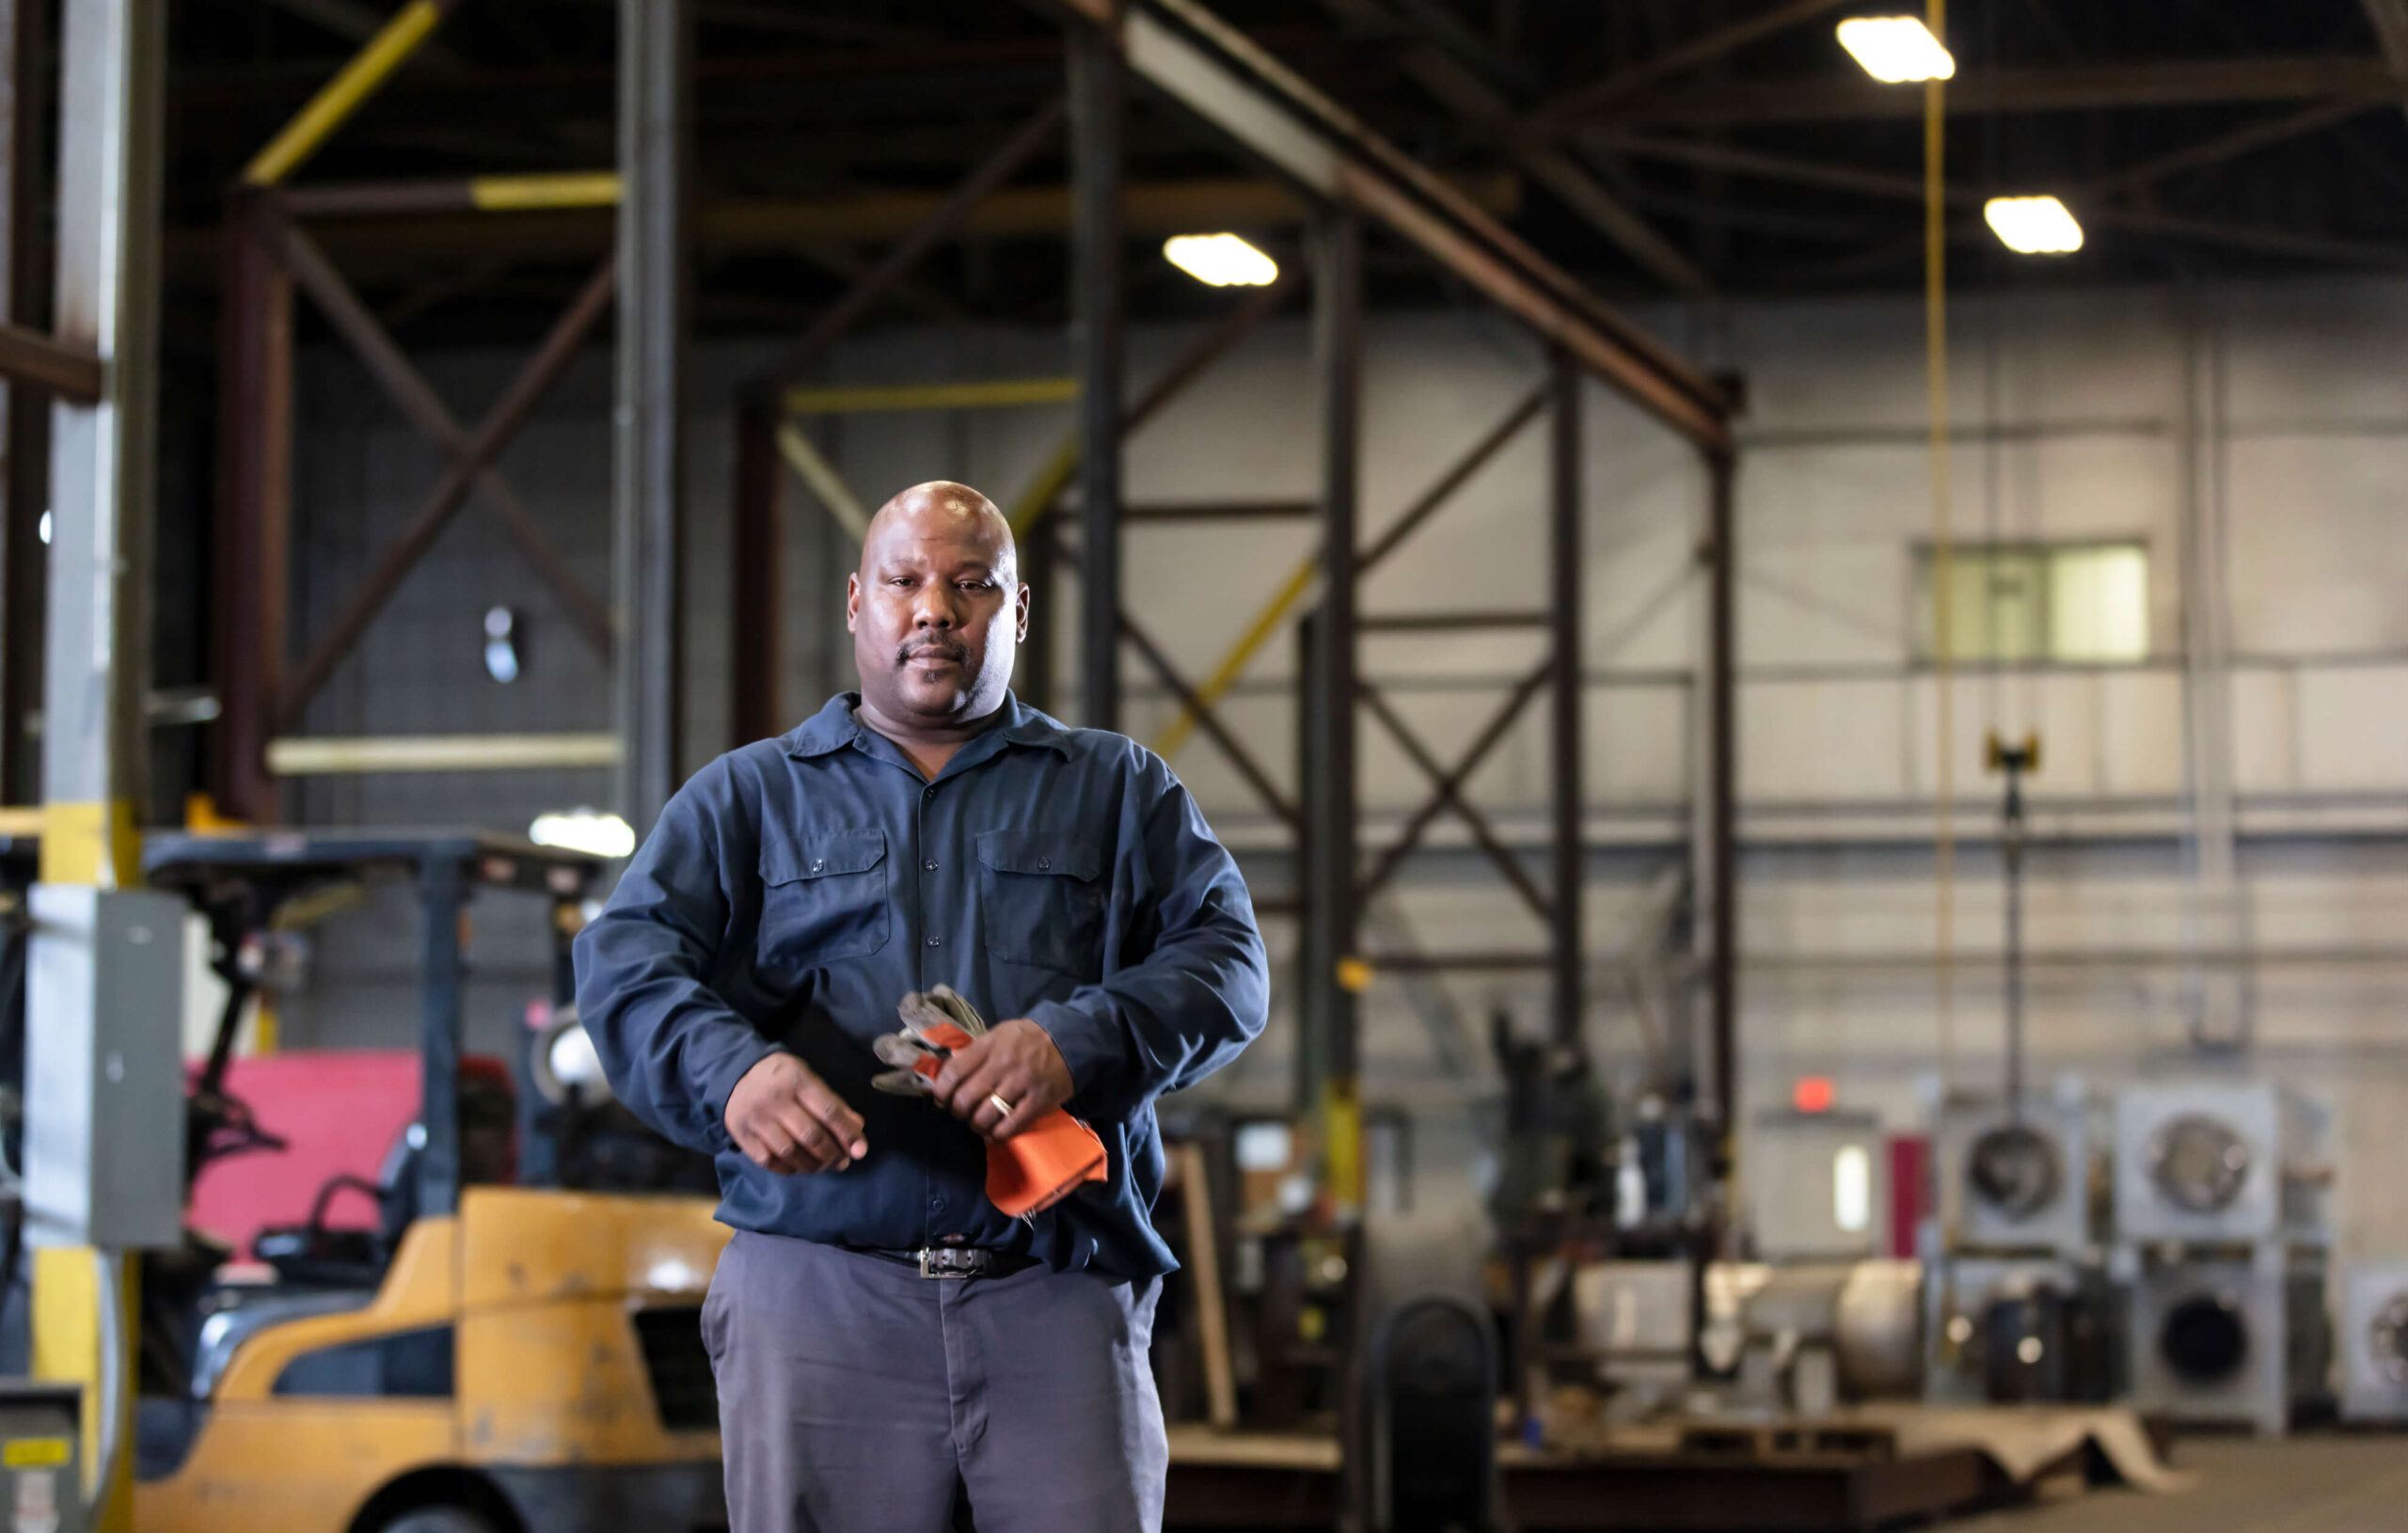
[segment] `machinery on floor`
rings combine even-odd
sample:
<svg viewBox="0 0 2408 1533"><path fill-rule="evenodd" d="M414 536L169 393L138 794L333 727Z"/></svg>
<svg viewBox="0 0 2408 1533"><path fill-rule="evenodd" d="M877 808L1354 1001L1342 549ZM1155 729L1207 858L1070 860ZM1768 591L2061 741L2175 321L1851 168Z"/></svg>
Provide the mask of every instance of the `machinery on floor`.
<svg viewBox="0 0 2408 1533"><path fill-rule="evenodd" d="M2119 1345L2121 1304L2100 1267L2073 1257L2036 1255L2020 1256L1958 1252L1933 1262L1926 1278L1924 1398L1938 1404L2014 1404L2107 1400L2115 1398L2122 1366Z"/></svg>
<svg viewBox="0 0 2408 1533"><path fill-rule="evenodd" d="M1934 1133L1936 1209L1951 1248L2001 1253L2049 1253L2078 1259L2095 1250L2099 1239L2098 1114L2080 1080L2067 1078L2051 1098L2025 1097L2014 1103L1993 1097L1955 1096L1941 1105Z"/></svg>
<svg viewBox="0 0 2408 1533"><path fill-rule="evenodd" d="M1956 1094L1941 1102L1934 1130L1935 1223L1925 1299L1925 1397L1938 1403L2101 1401L2114 1397L2123 1365L2117 1346L2122 1306L2099 1262L2104 1206L2103 1114L2082 1081L2068 1075L2048 1096Z"/></svg>
<svg viewBox="0 0 2408 1533"><path fill-rule="evenodd" d="M2273 1083L2150 1082L2125 1088L2115 1102L2114 1236L2109 1271L2130 1294L2126 1338L2128 1380L2135 1404L2178 1421L2244 1425L2268 1435L2283 1432L2301 1407L2327 1397L2334 1334L2324 1293L2332 1237L2328 1220L2333 1128L2330 1112L2309 1097Z"/></svg>
<svg viewBox="0 0 2408 1533"><path fill-rule="evenodd" d="M2313 1242L2322 1238L2331 1177L2331 1113L2305 1095L2272 1083L2194 1082L2134 1084L2118 1095L2115 1105L2115 1228L2119 1241L2250 1241L2278 1239Z"/></svg>
<svg viewBox="0 0 2408 1533"><path fill-rule="evenodd" d="M2330 1358L2321 1257L2270 1242L2213 1254L2190 1250L2164 1261L2144 1255L2139 1270L2129 1274L2131 1399L2138 1408L2177 1421L2246 1425L2264 1436L2286 1431L2296 1407L2322 1391Z"/></svg>
<svg viewBox="0 0 2408 1533"><path fill-rule="evenodd" d="M2340 1413L2345 1419L2364 1423L2408 1423L2408 1261L2365 1262L2345 1273L2338 1342L2340 1360Z"/></svg>

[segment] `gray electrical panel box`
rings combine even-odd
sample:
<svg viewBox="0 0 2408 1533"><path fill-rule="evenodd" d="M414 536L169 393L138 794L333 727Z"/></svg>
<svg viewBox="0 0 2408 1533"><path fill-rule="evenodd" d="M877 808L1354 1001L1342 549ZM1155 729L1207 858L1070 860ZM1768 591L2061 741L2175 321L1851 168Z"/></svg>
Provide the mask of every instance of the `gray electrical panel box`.
<svg viewBox="0 0 2408 1533"><path fill-rule="evenodd" d="M10 1529L56 1533L84 1533L87 1523L80 1449L82 1391L79 1385L0 1379L0 1501L5 1501Z"/></svg>
<svg viewBox="0 0 2408 1533"><path fill-rule="evenodd" d="M182 1238L184 1111L181 1035L184 901L158 892L38 883L31 891L32 934L28 961L24 1159L24 1230L31 1244L127 1249L173 1247Z"/></svg>

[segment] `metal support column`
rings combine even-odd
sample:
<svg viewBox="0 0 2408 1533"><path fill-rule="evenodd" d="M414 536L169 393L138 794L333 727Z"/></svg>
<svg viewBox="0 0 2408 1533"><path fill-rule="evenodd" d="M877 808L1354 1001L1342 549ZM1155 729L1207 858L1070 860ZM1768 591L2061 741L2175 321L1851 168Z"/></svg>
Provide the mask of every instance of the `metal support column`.
<svg viewBox="0 0 2408 1533"><path fill-rule="evenodd" d="M1121 473L1120 414L1124 372L1121 257L1121 198L1125 72L1116 36L1075 22L1067 28L1073 196L1073 336L1079 382L1079 479L1082 496L1081 724L1094 729L1119 728L1119 631Z"/></svg>
<svg viewBox="0 0 2408 1533"><path fill-rule="evenodd" d="M777 446L779 413L776 399L764 391L739 399L737 420L735 522L732 530L732 684L729 745L736 747L778 735L787 727L783 695L784 628L783 620L785 574L782 486L784 471Z"/></svg>
<svg viewBox="0 0 2408 1533"><path fill-rule="evenodd" d="M1555 665L1550 696L1552 766L1551 891L1548 911L1553 1033L1558 1043L1577 1048L1582 1040L1583 998L1582 972L1584 849L1582 843L1582 778L1583 703L1581 623L1583 495L1581 440L1581 373L1570 355L1558 351L1551 355L1550 506L1550 589L1548 623Z"/></svg>
<svg viewBox="0 0 2408 1533"><path fill-rule="evenodd" d="M1304 796L1295 829L1293 861L1299 886L1294 896L1300 920L1295 994L1295 1038L1291 1064L1294 1084L1293 1111L1299 1122L1310 1122L1319 1111L1328 1072L1327 1007L1316 977L1331 971L1334 962L1322 933L1315 891L1320 887L1318 836L1314 815L1320 805L1317 788L1328 776L1319 754L1326 745L1321 692L1322 611L1307 608L1293 627L1298 663L1294 724L1296 780Z"/></svg>
<svg viewBox="0 0 2408 1533"><path fill-rule="evenodd" d="M67 0L63 8L55 334L95 352L105 361L97 403L54 403L42 772L44 801L40 877L45 882L123 887L140 878L136 817L146 800L152 561L166 7L148 0ZM103 1305L134 1309L131 1257L62 1247L37 1252L33 1299L33 1366L38 1376L83 1383L92 1401L103 1376ZM93 1528L122 1529L131 1525L131 1451L118 1451L113 1470L96 1462L102 1425L97 1406L86 1412L86 1473L102 1477ZM117 1397L127 1408L105 1437L121 1447L132 1440L133 1348L120 1349ZM122 1262L122 1282L102 1284L103 1262Z"/></svg>
<svg viewBox="0 0 2408 1533"><path fill-rule="evenodd" d="M423 1218L456 1212L461 1178L459 1078L466 964L463 939L468 888L466 868L456 856L430 857L420 872L422 929L421 1055L422 1061L420 1124L423 1135L419 1162L419 1211Z"/></svg>
<svg viewBox="0 0 2408 1533"><path fill-rule="evenodd" d="M210 787L220 813L255 824L279 819L277 788L266 766L266 744L275 729L286 662L293 394L293 282L283 258L283 216L273 190L241 189L228 196L222 217L217 467L211 668L222 709L213 733Z"/></svg>
<svg viewBox="0 0 2408 1533"><path fill-rule="evenodd" d="M1738 1128L1737 994L1738 917L1735 835L1735 558L1734 491L1735 462L1728 453L1709 453L1707 727L1709 753L1707 823L1711 938L1709 982L1714 1113L1722 1138L1722 1159L1728 1166Z"/></svg>
<svg viewBox="0 0 2408 1533"><path fill-rule="evenodd" d="M54 515L45 686L43 879L113 886L139 881L134 818L146 798L148 728L144 708L149 678L159 259L161 237L162 11L139 0L67 0L65 17L55 328L60 339L90 346L106 360L103 398L91 406L58 401L52 408Z"/></svg>
<svg viewBox="0 0 2408 1533"><path fill-rule="evenodd" d="M1362 976L1357 946L1355 768L1356 629L1355 603L1362 298L1360 225L1351 213L1329 213L1314 231L1315 358L1323 429L1322 602L1307 663L1313 705L1304 816L1309 828L1302 951L1306 971L1299 994L1307 1023L1301 1044L1317 1050L1320 1057L1300 1059L1302 1082L1318 1091L1325 1184L1340 1207L1361 1207L1362 1182L1355 1001Z"/></svg>
<svg viewBox="0 0 2408 1533"><path fill-rule="evenodd" d="M618 224L620 280L614 524L620 808L640 835L646 833L677 785L679 751L681 516L691 141L692 7L689 0L620 0L620 169L623 187Z"/></svg>
<svg viewBox="0 0 2408 1533"><path fill-rule="evenodd" d="M5 519L0 519L0 803L24 804L33 800L39 775L25 723L40 703L45 549L40 535L40 519L48 506L50 401L37 388L0 385L5 390L5 466L0 466L0 495L5 495ZM0 321L47 332L51 267L45 217L47 161L41 150L51 110L46 60L49 7L35 0L0 0L0 48L8 52L0 69L0 214L8 221L0 238Z"/></svg>

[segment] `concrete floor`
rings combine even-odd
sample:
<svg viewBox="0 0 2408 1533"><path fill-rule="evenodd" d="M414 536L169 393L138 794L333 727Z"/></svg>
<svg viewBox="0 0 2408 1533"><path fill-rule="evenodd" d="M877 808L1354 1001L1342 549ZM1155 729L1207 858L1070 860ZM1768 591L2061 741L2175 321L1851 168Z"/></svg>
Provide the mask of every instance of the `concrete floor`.
<svg viewBox="0 0 2408 1533"><path fill-rule="evenodd" d="M2398 1533L2408 1528L2408 1435L2339 1434L2261 1442L2244 1438L2195 1437L2183 1440L2176 1449L2176 1465L2196 1477L2196 1487L2179 1494L2146 1495L2120 1489L2090 1493L2070 1500L1994 1513L1944 1525L1954 1533Z"/></svg>

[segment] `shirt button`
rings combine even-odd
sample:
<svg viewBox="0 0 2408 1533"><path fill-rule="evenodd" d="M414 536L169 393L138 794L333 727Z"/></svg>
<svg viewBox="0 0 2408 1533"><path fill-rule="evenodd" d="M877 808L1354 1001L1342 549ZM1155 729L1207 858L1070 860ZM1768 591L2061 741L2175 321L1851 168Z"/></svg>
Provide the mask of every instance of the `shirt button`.
<svg viewBox="0 0 2408 1533"><path fill-rule="evenodd" d="M935 785L931 784L924 788L924 798L933 798L937 791Z"/></svg>
<svg viewBox="0 0 2408 1533"><path fill-rule="evenodd" d="M1050 859L1041 857L1038 861L1037 865L1039 871L1050 871Z"/></svg>
<svg viewBox="0 0 2408 1533"><path fill-rule="evenodd" d="M924 864L925 869L928 871L935 871L939 868L937 861L931 860L926 861Z"/></svg>
<svg viewBox="0 0 2408 1533"><path fill-rule="evenodd" d="M943 1212L946 1207L946 1203L943 1196L931 1198L929 1206L932 1212Z"/></svg>
<svg viewBox="0 0 2408 1533"><path fill-rule="evenodd" d="M816 873L824 870L824 860L815 860L811 864L811 871Z"/></svg>
<svg viewBox="0 0 2408 1533"><path fill-rule="evenodd" d="M931 948L936 948L942 946L942 938L935 936L929 936L926 940L926 945Z"/></svg>

